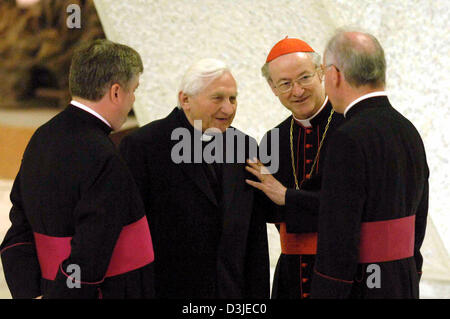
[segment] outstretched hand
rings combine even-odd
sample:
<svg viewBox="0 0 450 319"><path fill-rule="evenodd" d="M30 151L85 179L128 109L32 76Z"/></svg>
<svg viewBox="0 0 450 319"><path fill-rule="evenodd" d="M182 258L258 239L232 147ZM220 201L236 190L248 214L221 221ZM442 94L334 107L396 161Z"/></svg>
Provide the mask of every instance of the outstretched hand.
<svg viewBox="0 0 450 319"><path fill-rule="evenodd" d="M254 159L253 161L247 160L246 170L252 174L260 180L260 182L253 181L246 178L246 183L260 190L266 194L275 204L283 206L285 205L285 197L287 189L276 179L271 175L266 167L258 160Z"/></svg>

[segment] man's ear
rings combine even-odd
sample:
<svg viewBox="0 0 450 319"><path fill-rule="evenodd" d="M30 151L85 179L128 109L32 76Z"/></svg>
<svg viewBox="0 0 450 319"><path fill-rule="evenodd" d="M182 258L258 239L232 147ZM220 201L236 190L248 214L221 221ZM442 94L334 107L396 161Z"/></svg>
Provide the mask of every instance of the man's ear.
<svg viewBox="0 0 450 319"><path fill-rule="evenodd" d="M109 91L110 95L110 98L112 102L116 104L119 103L121 98L120 93L121 93L120 90L121 87L120 86L118 83L114 83L111 87Z"/></svg>
<svg viewBox="0 0 450 319"><path fill-rule="evenodd" d="M342 86L344 79L344 74L337 69L337 68L333 66L333 80L335 87L337 87Z"/></svg>
<svg viewBox="0 0 450 319"><path fill-rule="evenodd" d="M182 91L180 91L178 95L178 98L179 104L183 110L189 110L190 108L189 100L189 96Z"/></svg>

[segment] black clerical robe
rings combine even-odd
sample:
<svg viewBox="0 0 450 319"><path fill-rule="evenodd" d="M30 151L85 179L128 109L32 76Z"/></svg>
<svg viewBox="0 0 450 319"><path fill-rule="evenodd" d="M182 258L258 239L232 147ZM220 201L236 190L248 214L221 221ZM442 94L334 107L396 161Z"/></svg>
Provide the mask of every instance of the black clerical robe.
<svg viewBox="0 0 450 319"><path fill-rule="evenodd" d="M391 106L386 96L377 96L364 99L348 110L344 123L336 130L331 138L323 174L319 219L319 231L317 256L312 286L312 298L418 298L422 259L420 251L425 232L428 204L428 180L429 172L423 143L419 134L411 122L404 117Z"/></svg>
<svg viewBox="0 0 450 319"><path fill-rule="evenodd" d="M32 137L24 153L22 163L11 192L12 207L10 217L12 224L0 247L2 261L6 279L13 298L33 298L41 295L45 298L146 298L154 296L153 275L153 251L149 229L139 192L131 174L108 137L111 130L104 122L82 109L69 105L66 109L38 129Z"/></svg>
<svg viewBox="0 0 450 319"><path fill-rule="evenodd" d="M127 162L141 191L154 241L155 253L155 284L156 296L160 298L269 298L269 265L267 235L264 216L255 205L253 188L246 183L245 179L250 177L244 166L249 154L241 154L241 163L236 157L215 167L202 160L201 151L207 149L206 145L201 146L200 155L195 149L195 133L194 128L190 125L181 109L176 108L165 118L149 123L124 138L121 143L120 150ZM246 146L243 152L247 153L249 142L257 146L255 140L236 130L240 140L244 139ZM181 150L176 146L189 138L190 149ZM175 157L181 154L187 155L186 161L179 161ZM226 155L231 151L236 151L237 142L234 149L226 149ZM188 132L189 136L181 137L182 132ZM201 160L196 162L192 156Z"/></svg>
<svg viewBox="0 0 450 319"><path fill-rule="evenodd" d="M297 299L308 298L310 294L310 287L317 243L317 220L319 205L319 194L323 165L327 152L329 138L343 120L342 115L334 112L316 164L313 173L309 176L310 172L332 110L331 102L327 102L320 112L310 122L311 126L306 127L294 120L292 132L292 148L294 159L294 165L300 190L296 190L292 160L290 138L292 115L277 126L279 137L279 169L272 175L288 188L286 195L286 201L285 206L278 206L264 198L268 223L275 223L280 232L282 252L276 267L272 291L272 298L279 299ZM267 132L260 144L261 152L274 155L271 148L271 141L274 136L274 130ZM268 145L268 151L261 149Z"/></svg>

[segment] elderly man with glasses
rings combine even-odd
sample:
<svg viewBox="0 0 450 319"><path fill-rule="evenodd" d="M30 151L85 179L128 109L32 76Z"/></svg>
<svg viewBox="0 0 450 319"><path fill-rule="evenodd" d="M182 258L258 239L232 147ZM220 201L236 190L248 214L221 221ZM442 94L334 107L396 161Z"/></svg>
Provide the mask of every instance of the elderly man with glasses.
<svg viewBox="0 0 450 319"><path fill-rule="evenodd" d="M247 169L259 178L261 182L246 181L251 185L261 190L273 201L264 205L267 209L266 214L268 222L275 223L280 232L281 248L282 252L276 268L271 298L301 299L309 297L312 272L314 264L317 244L317 218L319 201L317 192L320 188L322 166L329 136L342 121L342 115L333 112L323 86L323 69L320 64L321 58L306 42L295 38L285 38L277 43L271 50L262 69L262 73L273 92L292 114L274 129L278 129L279 137L278 141L280 158L278 171L268 171L272 174L261 174L260 165L250 163ZM266 133L261 144L261 148L271 144L271 139L278 135L271 131ZM271 150L266 150L269 155Z"/></svg>

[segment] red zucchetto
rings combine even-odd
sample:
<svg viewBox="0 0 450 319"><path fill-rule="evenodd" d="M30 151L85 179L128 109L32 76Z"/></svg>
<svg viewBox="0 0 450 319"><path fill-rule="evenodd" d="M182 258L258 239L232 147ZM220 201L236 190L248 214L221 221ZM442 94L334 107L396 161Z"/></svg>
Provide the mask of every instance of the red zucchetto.
<svg viewBox="0 0 450 319"><path fill-rule="evenodd" d="M286 38L280 41L274 45L269 54L266 60L266 64L271 61L280 56L291 53L298 52L314 52L314 50L305 42L299 39L295 38L290 38L286 37Z"/></svg>

